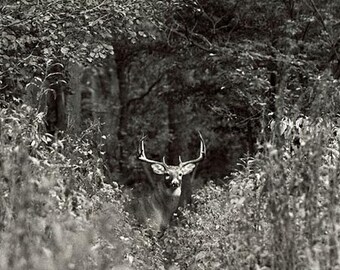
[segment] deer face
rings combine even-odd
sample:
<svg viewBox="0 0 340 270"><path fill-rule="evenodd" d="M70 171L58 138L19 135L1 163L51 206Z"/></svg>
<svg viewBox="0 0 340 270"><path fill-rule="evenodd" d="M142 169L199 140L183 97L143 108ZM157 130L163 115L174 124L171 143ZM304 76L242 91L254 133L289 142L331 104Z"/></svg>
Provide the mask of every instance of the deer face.
<svg viewBox="0 0 340 270"><path fill-rule="evenodd" d="M175 190L179 188L181 188L182 182L182 177L187 174L191 173L194 169L196 164L190 163L183 166L173 166L158 164L152 164L151 167L154 173L160 175L164 175L164 180L163 178L165 188L169 189L170 190Z"/></svg>

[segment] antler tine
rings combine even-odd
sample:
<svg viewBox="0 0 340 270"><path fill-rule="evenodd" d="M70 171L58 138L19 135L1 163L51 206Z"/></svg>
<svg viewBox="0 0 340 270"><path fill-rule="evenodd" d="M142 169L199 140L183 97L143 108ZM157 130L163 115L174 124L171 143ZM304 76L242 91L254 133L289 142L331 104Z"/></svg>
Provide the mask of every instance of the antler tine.
<svg viewBox="0 0 340 270"><path fill-rule="evenodd" d="M144 140L146 137L147 136L143 136L140 140L138 150L138 159L145 162L153 164L159 164L163 166L167 166L164 161L165 161L165 158L163 158L163 162L156 161L151 159L147 158L145 152Z"/></svg>
<svg viewBox="0 0 340 270"><path fill-rule="evenodd" d="M139 140L138 149L138 157L144 154L145 150L144 149L144 140L146 137L146 135L145 135Z"/></svg>
<svg viewBox="0 0 340 270"><path fill-rule="evenodd" d="M180 166L184 166L190 163L197 163L204 159L206 155L206 147L202 136L200 132L198 131L200 139L200 153L198 158L184 162L181 161L181 159L179 159L180 161Z"/></svg>
<svg viewBox="0 0 340 270"><path fill-rule="evenodd" d="M200 139L200 154L203 154L203 158L205 157L206 153L206 144L205 146L204 140L201 133L199 132L201 131L198 131Z"/></svg>
<svg viewBox="0 0 340 270"><path fill-rule="evenodd" d="M162 158L163 163L167 168L168 165L166 163L165 156L163 156L163 160Z"/></svg>

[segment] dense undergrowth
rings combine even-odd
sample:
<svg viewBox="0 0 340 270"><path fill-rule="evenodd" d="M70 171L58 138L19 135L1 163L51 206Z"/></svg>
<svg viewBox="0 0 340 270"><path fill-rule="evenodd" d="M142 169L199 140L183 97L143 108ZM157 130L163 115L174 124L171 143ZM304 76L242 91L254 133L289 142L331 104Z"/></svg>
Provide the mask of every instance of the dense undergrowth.
<svg viewBox="0 0 340 270"><path fill-rule="evenodd" d="M339 134L334 119L299 117L292 119L285 118L272 124L273 139L259 147L260 152L254 157L241 160L239 169L228 180L228 185L217 185L212 182L196 192L190 210L185 208L161 238L151 237L143 227L135 226L134 220L124 208L129 198L114 181L105 178L101 147L105 136L101 136L99 128L95 125L85 131L77 138L62 134L58 138L44 133L43 114L24 104L14 105L7 103L0 110L0 230L0 269L203 269L336 269L340 268L338 235L340 226L338 166L339 153L338 138Z"/></svg>
<svg viewBox="0 0 340 270"><path fill-rule="evenodd" d="M0 269L109 269L109 265L119 265L124 263L125 236L131 233L122 207L123 203L121 191L114 185L104 184L103 164L100 154L100 145L93 146L93 141L95 129L87 130L77 139L64 135L59 139L45 133L43 127L43 114L28 106L22 105L15 106L8 104L0 110L0 131L1 137L0 151L1 163L0 180L1 204Z"/></svg>

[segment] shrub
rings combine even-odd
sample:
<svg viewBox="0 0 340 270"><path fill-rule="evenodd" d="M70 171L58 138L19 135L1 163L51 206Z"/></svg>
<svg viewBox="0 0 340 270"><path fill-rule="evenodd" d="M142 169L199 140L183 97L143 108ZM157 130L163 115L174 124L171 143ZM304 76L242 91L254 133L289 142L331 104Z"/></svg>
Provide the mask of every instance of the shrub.
<svg viewBox="0 0 340 270"><path fill-rule="evenodd" d="M103 170L103 163L100 153L96 153L90 139L94 137L93 127L87 130L78 138L63 134L59 137L44 133L43 114L28 106L7 104L0 109L0 160L1 164L0 179L0 191L2 195L0 202L0 242L0 269L82 269L86 268L95 269L112 269L112 266L124 264L125 248L130 231L127 217L123 209L122 193L117 185L106 185Z"/></svg>

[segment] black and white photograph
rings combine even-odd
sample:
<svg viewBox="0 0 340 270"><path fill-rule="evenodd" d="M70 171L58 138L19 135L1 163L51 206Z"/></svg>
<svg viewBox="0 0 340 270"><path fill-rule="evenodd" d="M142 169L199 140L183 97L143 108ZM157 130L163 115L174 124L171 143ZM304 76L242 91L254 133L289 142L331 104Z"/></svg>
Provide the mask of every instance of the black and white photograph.
<svg viewBox="0 0 340 270"><path fill-rule="evenodd" d="M0 0L0 270L340 270L340 0L12 0Z"/></svg>

